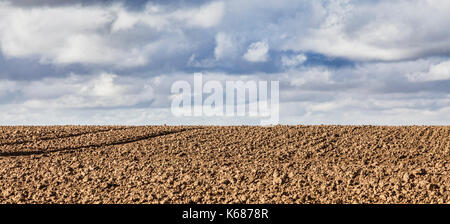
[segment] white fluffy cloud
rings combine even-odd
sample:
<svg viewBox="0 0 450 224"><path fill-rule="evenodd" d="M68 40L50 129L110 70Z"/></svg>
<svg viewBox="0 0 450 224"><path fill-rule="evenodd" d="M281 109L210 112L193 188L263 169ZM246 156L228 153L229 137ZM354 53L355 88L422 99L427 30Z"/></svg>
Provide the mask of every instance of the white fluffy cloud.
<svg viewBox="0 0 450 224"><path fill-rule="evenodd" d="M66 78L51 78L38 81L0 81L0 86L9 86L9 92L19 92L23 100L0 104L0 116L4 117L3 122L13 121L18 124L84 124L206 124L259 124L259 120L247 117L206 117L186 117L176 118L170 111L170 85L179 80L186 80L192 84L192 74L169 74L151 78L123 77L108 73L99 73L94 75L72 75ZM324 68L307 68L303 70L292 70L287 73L275 74L280 83L280 122L284 124L370 124L393 125L434 124L445 125L450 121L450 97L448 93L436 94L431 90L425 90L412 93L407 91L401 92L383 92L383 90L368 90L367 86L380 84L376 79L365 85L357 85L344 91L337 90L340 84L346 84L345 80L339 80L340 73L346 73L345 70L328 70ZM204 81L213 80L218 81L224 85L226 81L237 80L245 81L252 80L273 80L273 74L260 74L256 77L248 74L232 75L221 73L205 73L203 77ZM8 97L8 92L4 92L3 97L0 92L0 98ZM360 71L366 70L370 71L370 68L360 68ZM144 102L144 107L134 107Z"/></svg>
<svg viewBox="0 0 450 224"><path fill-rule="evenodd" d="M392 61L417 58L427 55L437 55L450 52L450 42L448 38L450 31L441 29L450 25L450 2L445 0L427 1L429 0L373 1L333 0L315 4L316 14L322 16L322 22L283 43L280 48L301 51L312 51L332 56L344 57L359 61L370 60L377 60Z"/></svg>
<svg viewBox="0 0 450 224"><path fill-rule="evenodd" d="M0 49L5 56L17 58L38 57L42 63L63 64L71 64L75 63L109 65L125 67L145 65L151 56L161 53L161 49L167 50L179 46L184 37L181 29L190 27L209 28L218 25L221 21L224 14L224 2L214 2L196 8L179 10L171 10L149 4L144 11L140 12L127 11L122 4L115 4L108 6L96 6L82 7L77 5L56 7L30 8L23 8L12 6L6 3L0 3ZM122 37L132 28L137 25L143 25L148 27L148 37L137 36L135 40L130 33L127 40ZM158 40L151 40L152 30L165 33L165 37ZM174 40L178 44L173 44Z"/></svg>
<svg viewBox="0 0 450 224"><path fill-rule="evenodd" d="M299 55L289 56L282 56L281 62L283 66L288 67L294 67L302 64L307 60L307 56L303 54L297 54Z"/></svg>
<svg viewBox="0 0 450 224"><path fill-rule="evenodd" d="M416 72L408 74L407 75L407 76L409 80L414 82L419 81L419 82L424 81L431 81L446 80L450 80L450 61L447 61L436 64L432 64L426 72Z"/></svg>
<svg viewBox="0 0 450 224"><path fill-rule="evenodd" d="M25 81L16 81L7 85L15 86L14 91L24 99L18 104L25 108L34 109L74 109L122 107L133 106L141 102L149 102L154 98L154 94L151 80L132 79L119 77L115 74L103 73L93 75L72 75L65 78L48 78L43 80L27 82Z"/></svg>
<svg viewBox="0 0 450 224"><path fill-rule="evenodd" d="M248 48L246 53L243 56L244 59L250 62L264 62L268 60L268 58L269 46L267 42L263 41L258 41L260 42L255 42L251 44Z"/></svg>
<svg viewBox="0 0 450 224"><path fill-rule="evenodd" d="M227 57L233 56L235 52L235 44L233 43L233 39L227 34L221 32L217 34L215 38L216 42L216 46L214 50L214 55L217 61L218 60L223 59Z"/></svg>
<svg viewBox="0 0 450 224"><path fill-rule="evenodd" d="M215 35L216 44L211 50L217 60L232 51L244 55L243 59L252 62L265 62L270 57L269 50L282 51L314 52L333 57L343 57L358 61L370 61L375 60L394 61L446 54L450 53L450 31L441 28L450 26L450 4L447 0L377 1L336 0L304 1L281 1L269 2L249 1L244 4L240 1L233 0L228 2L217 1L187 8L179 8L161 4L149 3L141 11L130 11L121 4L80 6L67 4L62 6L21 8L7 3L0 3L0 45L2 53L9 57L27 57L36 56L44 62L58 64L85 63L124 66L135 66L144 65L165 51L156 49L164 49L176 45L172 51L182 51L180 44L189 48L190 54L198 54L199 48L205 48L204 44L193 44L185 29L198 29L199 35L206 39L211 35ZM245 46L240 45L255 40L265 40ZM201 31L204 29L215 29L217 33Z"/></svg>
<svg viewBox="0 0 450 224"><path fill-rule="evenodd" d="M183 26L204 28L208 28L219 25L221 22L225 12L225 3L219 1L203 5L198 8L169 11L163 6L151 4L147 4L146 9L141 12L131 12L127 11L121 7L115 6L115 12L117 13L117 17L112 26L112 30L115 31L126 30L132 28L136 25L141 24L154 28L157 30L173 29L177 27Z"/></svg>

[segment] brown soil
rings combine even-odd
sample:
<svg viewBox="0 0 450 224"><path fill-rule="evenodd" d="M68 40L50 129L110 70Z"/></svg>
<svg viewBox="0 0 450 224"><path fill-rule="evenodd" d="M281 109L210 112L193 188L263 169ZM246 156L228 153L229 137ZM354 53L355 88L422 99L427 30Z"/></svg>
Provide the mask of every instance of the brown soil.
<svg viewBox="0 0 450 224"><path fill-rule="evenodd" d="M450 203L450 126L434 127L417 126L406 127L352 126L291 126L257 127L153 126L138 127L116 126L60 126L56 127L0 127L0 203L446 203Z"/></svg>

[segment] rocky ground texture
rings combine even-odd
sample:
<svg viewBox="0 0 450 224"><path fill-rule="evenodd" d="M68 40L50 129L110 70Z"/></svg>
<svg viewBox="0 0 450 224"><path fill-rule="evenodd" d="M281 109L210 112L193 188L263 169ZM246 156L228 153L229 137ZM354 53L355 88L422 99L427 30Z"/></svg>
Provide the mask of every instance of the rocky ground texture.
<svg viewBox="0 0 450 224"><path fill-rule="evenodd" d="M16 126L12 127L0 127L0 203L443 203L450 204L450 126L433 127L425 126L397 127L365 126L284 126L262 127L162 126L62 126L30 127Z"/></svg>

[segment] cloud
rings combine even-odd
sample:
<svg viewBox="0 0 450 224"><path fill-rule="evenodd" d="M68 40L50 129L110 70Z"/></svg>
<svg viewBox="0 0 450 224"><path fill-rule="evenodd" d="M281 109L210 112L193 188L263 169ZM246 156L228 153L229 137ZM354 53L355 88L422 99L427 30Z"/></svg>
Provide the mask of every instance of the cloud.
<svg viewBox="0 0 450 224"><path fill-rule="evenodd" d="M352 71L347 68L332 70L323 67L299 68L276 74L263 73L234 75L225 73L203 73L204 82L211 80L219 81L224 86L226 81L239 80L243 81L280 80L280 110L281 122L285 124L346 124L448 124L449 115L444 113L449 110L450 100L450 93L448 89L424 88L419 85L416 90L405 89L385 90L399 85L382 77L372 76L372 72L385 71L387 76L393 75L400 66L384 64L364 66ZM74 74L64 78L49 78L33 81L0 81L0 87L8 87L0 90L1 109L0 116L20 124L37 122L30 119L38 119L38 121L60 124L68 122L102 124L204 124L206 118L174 117L170 111L170 87L175 81L184 80L192 84L192 73L174 73L151 77L120 76L105 72L100 72L95 74L85 75ZM249 117L235 118L212 117L207 120L211 124L258 124L258 120ZM425 69L427 66L440 63L434 62L414 62ZM361 80L352 80L351 75L363 74ZM406 82L406 86L411 85L405 77L401 82ZM58 117L46 118L48 114L53 114ZM403 117L401 113L415 113ZM408 63L403 63L403 67L410 67ZM350 72L349 76L341 77Z"/></svg>
<svg viewBox="0 0 450 224"><path fill-rule="evenodd" d="M207 28L212 27L218 25L221 21L223 17L225 12L224 13L225 6L224 2L212 2L212 3L205 5L198 9L192 10L180 10L176 11L171 15L175 18L181 21L185 20L187 21L187 25L195 27L198 26L198 27Z"/></svg>
<svg viewBox="0 0 450 224"><path fill-rule="evenodd" d="M283 66L288 67L295 67L302 64L307 60L307 56L303 54L297 54L299 55L289 56L282 56L282 57L281 61Z"/></svg>
<svg viewBox="0 0 450 224"><path fill-rule="evenodd" d="M415 82L419 81L431 81L446 80L450 80L450 61L446 61L436 64L434 64L430 66L428 71L426 72L418 72L407 74L407 78L411 81Z"/></svg>
<svg viewBox="0 0 450 224"><path fill-rule="evenodd" d="M93 2L95 1L85 0L66 0L62 1L58 0L42 0L38 1L32 0L4 0L16 6L25 7L35 7L50 6L54 6L75 5L79 5L83 4L84 5L89 4L110 3L115 1L113 0L100 0Z"/></svg>
<svg viewBox="0 0 450 224"><path fill-rule="evenodd" d="M142 66L148 63L152 56L169 52L177 51L182 52L184 48L173 44L173 40L182 44L185 38L182 29L198 28L204 29L219 25L223 16L225 6L223 2L213 2L208 4L189 9L169 9L149 3L143 11L129 11L120 3L103 6L86 6L72 5L55 7L31 8L24 8L16 7L0 2L0 48L5 57L22 58L38 57L41 63L61 64L112 65L116 67L127 67ZM145 28L135 27L142 24ZM162 35L158 37L158 33Z"/></svg>
<svg viewBox="0 0 450 224"><path fill-rule="evenodd" d="M448 26L450 5L448 1L427 1L423 0L405 1L357 1L343 0L341 1L325 1L316 5L317 13L322 15L323 21L316 27L312 27L304 33L292 38L284 43L281 48L300 51L311 51L337 57L344 57L359 61L375 60L392 61L414 59L424 56L450 54L450 41L446 37L449 33L438 28Z"/></svg>
<svg viewBox="0 0 450 224"><path fill-rule="evenodd" d="M354 0L299 0L269 1L249 0L244 2L235 0L223 1L105 1L38 1L19 0L0 2L0 114L6 122L26 123L38 120L54 123L69 121L87 123L102 119L107 123L201 123L207 120L189 118L175 119L170 115L170 86L173 82L192 78L193 72L205 72L204 79L229 80L280 80L281 121L289 124L312 123L411 124L415 122L426 124L445 124L449 122L450 48L450 30L442 28L450 26L450 2L445 0L358 1ZM244 118L237 120L216 118L214 124L237 124L251 121ZM44 118L51 113L53 118Z"/></svg>
<svg viewBox="0 0 450 224"><path fill-rule="evenodd" d="M25 81L16 82L10 81L4 82L0 82L0 86L6 83L9 87L8 91L15 95L15 100L3 103L8 104L17 104L30 109L76 109L126 107L134 106L142 102L150 102L154 97L153 89L151 84L151 80L132 79L122 78L114 74L104 73L88 76L77 75L73 74L65 78L48 78L43 80L27 82Z"/></svg>
<svg viewBox="0 0 450 224"><path fill-rule="evenodd" d="M269 46L267 42L263 41L259 41L261 42L255 42L251 44L248 48L246 53L243 56L244 59L250 62L266 62L268 59Z"/></svg>
<svg viewBox="0 0 450 224"><path fill-rule="evenodd" d="M217 1L194 8L190 9L182 9L172 10L162 5L157 5L149 3L146 5L145 10L139 12L129 11L121 7L116 7L117 18L112 25L112 30L117 31L130 29L139 24L145 25L158 30L170 30L179 27L210 28L219 25L225 13L225 2Z"/></svg>
<svg viewBox="0 0 450 224"><path fill-rule="evenodd" d="M214 55L217 61L218 60L219 60L232 56L235 50L234 42L233 40L228 34L220 32L215 36L216 46L214 49Z"/></svg>
<svg viewBox="0 0 450 224"><path fill-rule="evenodd" d="M326 69L327 68L323 68L317 67L319 68L314 68L308 69L301 71L295 71L295 73L294 74L290 73L287 75L290 81L290 84L294 86L301 87L305 85L317 84L326 85L330 84L334 81L331 80L331 72Z"/></svg>
<svg viewBox="0 0 450 224"><path fill-rule="evenodd" d="M174 63L184 57L185 62L194 54L199 58L205 59L208 57L216 59L228 56L235 64L243 54L245 60L252 62L267 62L272 55L288 52L300 54L311 53L320 54L330 58L340 57L358 61L389 61L412 60L424 57L450 55L449 32L439 27L448 27L450 5L448 1L438 0L433 2L422 0L404 1L364 1L344 0L298 1L277 1L261 4L257 1L249 1L244 4L239 1L196 2L187 4L180 2L163 3L150 1L142 5L141 10L131 10L119 1L105 1L109 4L85 4L87 1L72 1L66 4L60 4L55 1L44 1L43 6L35 3L33 7L24 7L28 1L20 1L16 4L0 3L0 45L2 53L7 57L23 58L36 57L43 63L62 64L82 64L88 66L136 67L148 65L164 56L171 60L171 66L181 70L186 63ZM249 64L241 69L255 70L254 66ZM256 44L250 49L248 43ZM254 40L266 40L259 43Z"/></svg>
<svg viewBox="0 0 450 224"><path fill-rule="evenodd" d="M100 34L99 30L109 24L113 18L109 12L97 7L82 8L78 7L38 8L26 9L16 8L1 4L0 7L1 15L0 30L0 43L3 54L8 57L22 58L33 57L39 57L42 63L67 64L75 63L102 64L116 64L126 66L140 64L143 62L142 58L145 52L136 52L138 48L132 49L121 48L125 46L114 46L113 41Z"/></svg>

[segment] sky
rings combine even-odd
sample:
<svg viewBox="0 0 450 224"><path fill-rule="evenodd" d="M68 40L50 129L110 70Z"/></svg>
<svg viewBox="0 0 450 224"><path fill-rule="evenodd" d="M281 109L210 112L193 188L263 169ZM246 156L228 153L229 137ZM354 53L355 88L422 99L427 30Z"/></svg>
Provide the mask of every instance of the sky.
<svg viewBox="0 0 450 224"><path fill-rule="evenodd" d="M161 1L135 1L41 0L0 0L0 125L111 124L140 125L171 124L237 125L256 124L253 117L174 117L170 109L172 96L171 85L178 80L192 80L195 72L202 72L205 80L274 80L279 81L280 124L425 125L450 125L450 18L450 1L446 0L293 0Z"/></svg>

